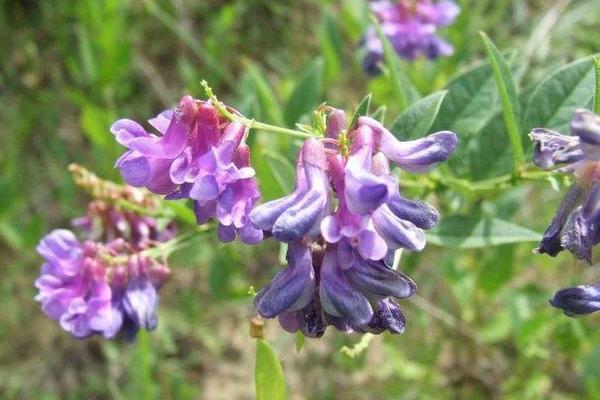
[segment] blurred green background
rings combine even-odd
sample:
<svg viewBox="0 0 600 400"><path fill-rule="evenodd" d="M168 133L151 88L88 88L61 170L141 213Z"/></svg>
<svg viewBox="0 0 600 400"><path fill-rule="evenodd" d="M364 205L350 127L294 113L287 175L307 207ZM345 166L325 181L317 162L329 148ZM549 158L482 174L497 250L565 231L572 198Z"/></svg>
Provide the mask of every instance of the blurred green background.
<svg viewBox="0 0 600 400"><path fill-rule="evenodd" d="M88 198L76 189L66 167L76 161L106 178L121 181L112 164L121 151L107 129L116 118L127 117L141 121L174 104L185 93L203 97L199 82L205 78L221 98L247 115L263 121L292 127L295 121L310 121L310 110L323 101L351 111L366 93L373 92L375 105L387 105L388 121L399 112L393 87L385 76L370 80L362 71L359 40L369 21L366 1L268 0L217 1L1 0L0 17L0 272L0 399L253 399L254 341L248 336L248 321L254 314L248 287L262 287L278 268L278 246L270 242L254 247L221 244L206 236L172 258L173 276L161 293L159 330L140 336L136 344L74 339L45 317L34 300L34 283L41 261L33 249L41 236L54 227L68 227L70 219L83 214ZM340 334L331 328L321 340L308 340L297 355L293 335L285 334L274 321L267 322L267 337L281 358L291 399L600 399L600 322L597 316L570 320L546 303L556 288L593 280L598 265L587 267L564 253L555 259L531 255L534 242L464 251L430 245L422 254L404 254L401 266L419 285L418 298L402 302L408 323L405 335L380 335L355 359L338 351L359 341L361 336ZM600 50L600 1L463 0L459 21L442 33L457 48L453 57L435 62L421 60L403 66L422 96L442 88L455 74L484 57L477 31L485 30L501 50L516 49L525 66L519 70L520 87L527 88L558 66ZM514 188L493 199L475 199L470 205L542 233L562 195L545 182ZM282 194L262 153L275 149L291 160L298 143L260 133L252 136L254 159L266 200ZM428 194L428 199L443 210L456 209L453 196Z"/></svg>

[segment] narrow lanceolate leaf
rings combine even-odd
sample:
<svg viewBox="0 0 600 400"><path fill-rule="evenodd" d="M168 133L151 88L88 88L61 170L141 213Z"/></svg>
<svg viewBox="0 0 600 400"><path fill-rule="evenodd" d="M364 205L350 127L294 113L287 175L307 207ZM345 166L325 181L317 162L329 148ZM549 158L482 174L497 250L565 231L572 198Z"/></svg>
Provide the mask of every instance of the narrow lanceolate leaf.
<svg viewBox="0 0 600 400"><path fill-rule="evenodd" d="M600 58L594 55L593 59L595 72L595 83L594 106L594 112L599 115L600 115Z"/></svg>
<svg viewBox="0 0 600 400"><path fill-rule="evenodd" d="M291 126L299 120L301 116L313 110L320 103L323 69L323 59L317 58L308 65L301 74L287 102L284 115L287 125Z"/></svg>
<svg viewBox="0 0 600 400"><path fill-rule="evenodd" d="M387 37L382 31L380 26L376 20L375 25L380 40L381 40L384 52L384 59L389 71L390 76L395 86L395 91L398 101L398 106L401 111L403 111L421 96L418 92L403 69L401 65L398 57Z"/></svg>
<svg viewBox="0 0 600 400"><path fill-rule="evenodd" d="M264 339L257 339L255 367L255 380L256 400L285 400L287 397L285 379L282 368L274 351Z"/></svg>
<svg viewBox="0 0 600 400"><path fill-rule="evenodd" d="M385 120L386 110L387 112L387 106L383 105L379 107L369 116L372 118L384 124Z"/></svg>
<svg viewBox="0 0 600 400"><path fill-rule="evenodd" d="M254 85L261 108L261 113L267 120L267 122L280 126L284 126L284 120L282 108L266 78L263 73L256 64L249 60L244 61L247 73Z"/></svg>
<svg viewBox="0 0 600 400"><path fill-rule="evenodd" d="M451 217L442 218L438 224L427 233L427 238L430 243L437 245L446 247L469 248L474 248L521 242L535 242L541 239L541 234L529 229L498 218L492 218L477 216L449 216Z"/></svg>
<svg viewBox="0 0 600 400"><path fill-rule="evenodd" d="M266 161L270 168L270 171L280 188L282 193L286 194L291 192L294 190L295 174L295 169L291 162L284 157L278 154L269 152L264 154Z"/></svg>
<svg viewBox="0 0 600 400"><path fill-rule="evenodd" d="M350 124L349 127L353 127L356 124L357 120L360 116L364 116L368 115L370 105L372 97L372 94L367 94L362 100L358 106L356 111L354 114Z"/></svg>
<svg viewBox="0 0 600 400"><path fill-rule="evenodd" d="M525 114L523 128L527 132L536 127L542 127L555 130L567 134L569 130L569 124L575 109L590 106L594 97L594 77L595 73L592 60L589 56L575 61L559 69L544 79L536 88L530 98Z"/></svg>
<svg viewBox="0 0 600 400"><path fill-rule="evenodd" d="M442 103L448 91L437 91L419 100L410 106L407 110L400 114L392 124L390 130L398 139L403 140L418 138L426 135L429 131L440 109Z"/></svg>
<svg viewBox="0 0 600 400"><path fill-rule="evenodd" d="M520 107L515 86L509 66L504 58L489 38L484 32L480 32L491 65L502 106L503 116L506 128L506 132L509 138L513 154L516 170L524 163L524 153L521 141L521 131L519 123L520 119Z"/></svg>

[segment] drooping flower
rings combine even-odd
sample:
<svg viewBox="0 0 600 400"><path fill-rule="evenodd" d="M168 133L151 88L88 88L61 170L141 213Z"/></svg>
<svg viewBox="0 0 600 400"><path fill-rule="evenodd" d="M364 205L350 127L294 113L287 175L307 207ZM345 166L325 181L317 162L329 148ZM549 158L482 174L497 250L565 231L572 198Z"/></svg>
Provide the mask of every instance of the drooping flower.
<svg viewBox="0 0 600 400"><path fill-rule="evenodd" d="M559 290L550 301L550 304L555 307L563 310L566 315L571 316L579 316L595 312L600 310L600 285L596 284L597 285L581 285Z"/></svg>
<svg viewBox="0 0 600 400"><path fill-rule="evenodd" d="M133 186L147 188L156 194L165 194L167 199L189 198L193 200L198 223L203 224L213 217L219 221L219 237L224 241L232 241L239 235L242 241L251 244L262 240L262 231L253 228L248 221L248 214L260 196L254 176L255 172L250 163L249 149L244 142L248 128L237 122L229 122L221 119L215 107L208 102L196 100L189 96L183 96L177 109L165 111L148 121L160 134L147 133L143 127L134 121L123 119L114 123L111 130L118 142L129 149L116 163L125 181Z"/></svg>
<svg viewBox="0 0 600 400"><path fill-rule="evenodd" d="M570 175L576 180L565 196L543 237L537 252L555 256L566 248L577 258L585 260L591 264L593 247L600 243L600 117L587 110L578 109L571 120L571 135L567 136L545 128L536 128L529 134L534 143L534 163L544 169L553 169ZM600 293L598 285L582 285L559 290L550 301L552 306L562 309L566 315L575 316L591 313L600 309Z"/></svg>
<svg viewBox="0 0 600 400"><path fill-rule="evenodd" d="M259 314L266 318L278 317L283 328L291 332L300 331L311 338L321 336L329 324L343 331L401 333L406 323L398 305L393 299L410 297L417 288L411 279L392 267L394 251L401 248L419 251L425 246L424 230L432 227L438 219L438 212L422 201L405 199L398 191L398 179L391 173L389 160L410 172L424 172L450 156L456 147L456 136L450 132L440 132L415 141L400 142L378 122L368 117L361 117L346 131L346 116L341 110L331 110L326 129L327 138L322 141L307 139L300 150L297 162L296 191L284 197L258 206L250 213L250 219L256 228L263 230L277 240L288 243L288 264L254 299Z"/></svg>
<svg viewBox="0 0 600 400"><path fill-rule="evenodd" d="M158 290L169 274L168 267L139 253L135 253L130 245L121 238L117 238L105 244L88 240L81 242L69 230L54 230L42 239L37 249L45 260L41 270L41 274L35 283L37 290L36 301L41 302L43 312L50 318L59 322L62 328L80 339L99 334L106 338L112 338L120 332L124 332L125 337L132 339L140 328L151 330L155 328L157 319L156 314L158 303Z"/></svg>
<svg viewBox="0 0 600 400"><path fill-rule="evenodd" d="M579 259L584 259L591 263L592 247L600 242L600 117L586 110L580 109L575 112L571 122L571 136L563 135L557 132L542 128L536 128L529 134L534 143L534 163L544 169L555 169L573 176L576 181L565 197L545 233L537 251L555 256L565 248Z"/></svg>
<svg viewBox="0 0 600 400"><path fill-rule="evenodd" d="M381 27L382 33L387 37L395 51L400 57L410 60L423 56L433 59L443 56L450 56L453 52L453 47L436 34L439 28L452 24L461 10L453 1L447 0L436 2L429 0L379 0L369 2L371 10L375 15ZM367 52L362 65L369 74L376 74L380 73L378 64L383 60L383 47L374 27L370 27L363 38L363 42Z"/></svg>

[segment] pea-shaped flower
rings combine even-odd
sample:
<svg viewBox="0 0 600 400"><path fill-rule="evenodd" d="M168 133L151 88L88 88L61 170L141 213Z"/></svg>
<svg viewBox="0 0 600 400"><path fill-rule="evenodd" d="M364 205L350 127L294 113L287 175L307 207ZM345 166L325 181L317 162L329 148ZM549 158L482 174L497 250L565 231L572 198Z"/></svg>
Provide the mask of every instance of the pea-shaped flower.
<svg viewBox="0 0 600 400"><path fill-rule="evenodd" d="M278 317L283 328L291 332L300 331L306 336L315 337L322 335L329 324L340 330L379 333L386 330L396 333L404 331L405 319L395 299L410 297L417 287L407 276L391 267L394 251L401 248L418 251L425 247L425 230L432 227L438 219L438 212L422 201L405 199L398 191L398 179L391 173L389 161L411 172L426 172L450 156L456 147L456 136L450 132L439 132L415 141L400 142L378 122L369 117L360 117L355 125L347 129L344 111L331 110L327 121L326 136L323 140L307 139L299 152L297 164L296 190L287 196L258 206L250 214L251 223L277 240L288 243L288 265L256 296L255 304L259 313L266 318Z"/></svg>

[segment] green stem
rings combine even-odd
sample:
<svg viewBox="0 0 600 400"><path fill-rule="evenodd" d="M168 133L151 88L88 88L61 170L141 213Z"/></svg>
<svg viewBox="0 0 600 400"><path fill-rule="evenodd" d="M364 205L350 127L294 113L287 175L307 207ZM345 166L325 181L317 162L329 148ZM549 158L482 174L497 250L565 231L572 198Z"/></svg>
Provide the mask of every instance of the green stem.
<svg viewBox="0 0 600 400"><path fill-rule="evenodd" d="M212 104L218 111L221 115L230 120L239 122L247 126L251 129L255 129L279 133L294 137L307 138L316 137L316 135L309 134L309 133L276 126L256 121L230 111L216 96L206 81L204 79L201 84L205 91L206 96L208 97Z"/></svg>
<svg viewBox="0 0 600 400"><path fill-rule="evenodd" d="M595 69L595 87L594 108L594 112L598 115L600 115L600 60L597 56L593 56L593 61Z"/></svg>

